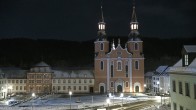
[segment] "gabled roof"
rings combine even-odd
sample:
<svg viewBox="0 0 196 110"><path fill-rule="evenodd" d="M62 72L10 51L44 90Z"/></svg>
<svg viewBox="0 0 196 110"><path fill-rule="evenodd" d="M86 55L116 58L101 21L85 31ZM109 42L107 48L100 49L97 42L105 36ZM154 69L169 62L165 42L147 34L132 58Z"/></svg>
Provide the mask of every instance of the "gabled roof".
<svg viewBox="0 0 196 110"><path fill-rule="evenodd" d="M187 53L196 53L196 45L184 45L184 47Z"/></svg>
<svg viewBox="0 0 196 110"><path fill-rule="evenodd" d="M172 66L174 67L181 67L182 65L182 59L180 59L177 63Z"/></svg>

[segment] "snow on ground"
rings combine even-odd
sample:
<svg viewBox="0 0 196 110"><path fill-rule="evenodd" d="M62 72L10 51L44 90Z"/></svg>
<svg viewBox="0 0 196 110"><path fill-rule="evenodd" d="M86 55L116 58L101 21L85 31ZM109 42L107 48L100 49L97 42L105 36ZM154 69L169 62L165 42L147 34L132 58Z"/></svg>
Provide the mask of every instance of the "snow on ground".
<svg viewBox="0 0 196 110"><path fill-rule="evenodd" d="M70 105L73 110L73 108L77 109L80 108L98 106L103 106L101 107L107 106L106 99L109 99L105 96L107 95L102 95L86 96L74 97L72 96L70 101L70 97L64 98L59 97L55 95L50 95L43 98L36 98L26 102L18 105L14 107L2 106L0 104L0 110L21 110L32 110L33 107L35 110L39 109L40 110L61 110L70 108ZM122 98L118 96L113 96L109 98L110 99L110 104L108 105L121 104L122 104L134 102L142 100L147 100L148 98L146 95L142 94L134 94L133 97L128 95L129 96L125 96ZM78 103L75 101L79 101L79 98L81 102L79 103Z"/></svg>

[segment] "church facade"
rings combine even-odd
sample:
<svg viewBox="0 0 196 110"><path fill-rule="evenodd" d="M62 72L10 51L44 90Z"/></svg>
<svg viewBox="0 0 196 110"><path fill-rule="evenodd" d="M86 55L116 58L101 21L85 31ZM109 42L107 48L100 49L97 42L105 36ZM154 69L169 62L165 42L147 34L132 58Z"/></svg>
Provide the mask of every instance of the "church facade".
<svg viewBox="0 0 196 110"><path fill-rule="evenodd" d="M98 24L98 35L96 40L94 43L95 48L94 67L94 78L95 76L94 92L97 93L119 92L144 92L144 61L143 46L143 42L140 38L138 28L138 24L135 10L135 6L133 6L132 18L130 24L130 28L131 30L129 35L128 36L128 40L125 45L125 48L122 47L120 43L120 39L119 38L117 46L115 46L114 41L110 43L107 39L107 36L105 30L105 24L103 16L103 11L101 20ZM102 8L101 6L101 10L102 12Z"/></svg>

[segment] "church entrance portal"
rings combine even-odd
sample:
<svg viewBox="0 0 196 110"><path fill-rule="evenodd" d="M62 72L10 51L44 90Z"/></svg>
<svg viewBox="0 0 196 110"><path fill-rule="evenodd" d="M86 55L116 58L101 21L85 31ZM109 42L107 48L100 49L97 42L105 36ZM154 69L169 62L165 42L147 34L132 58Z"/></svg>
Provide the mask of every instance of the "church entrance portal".
<svg viewBox="0 0 196 110"><path fill-rule="evenodd" d="M117 91L118 93L122 92L122 86L120 85L117 86Z"/></svg>
<svg viewBox="0 0 196 110"><path fill-rule="evenodd" d="M139 86L135 86L135 92L139 92Z"/></svg>
<svg viewBox="0 0 196 110"><path fill-rule="evenodd" d="M100 93L103 94L104 92L104 86L100 86Z"/></svg>

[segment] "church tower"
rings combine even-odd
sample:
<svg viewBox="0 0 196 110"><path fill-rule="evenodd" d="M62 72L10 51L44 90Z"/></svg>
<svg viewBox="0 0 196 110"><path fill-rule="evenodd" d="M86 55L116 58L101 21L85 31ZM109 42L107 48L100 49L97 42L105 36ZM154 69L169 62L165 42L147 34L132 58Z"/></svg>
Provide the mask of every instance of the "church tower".
<svg viewBox="0 0 196 110"><path fill-rule="evenodd" d="M105 80L106 82L107 73L106 75L107 71L107 67L106 63L107 65L107 61L108 60L104 59L106 55L109 51L109 41L107 39L105 29L106 28L104 20L102 6L101 7L101 19L99 23L98 24L98 32L97 37L98 37L94 43L95 47L95 55L94 64L95 70L95 74L94 74L96 78L95 81L95 83L99 84L99 86L95 85L94 90L96 92L103 93L107 91L106 89Z"/></svg>
<svg viewBox="0 0 196 110"><path fill-rule="evenodd" d="M127 36L129 37L127 43L127 47L128 53L129 51L132 55L132 77L133 81L132 79L134 85L132 85L132 90L134 90L134 92L138 91L138 90L138 86L140 90L139 91L144 91L144 63L143 46L143 42L140 38L140 35L138 29L138 24L139 24L137 20L135 8L135 3L133 3L133 7L132 16L130 24L130 27L131 31L129 35Z"/></svg>

